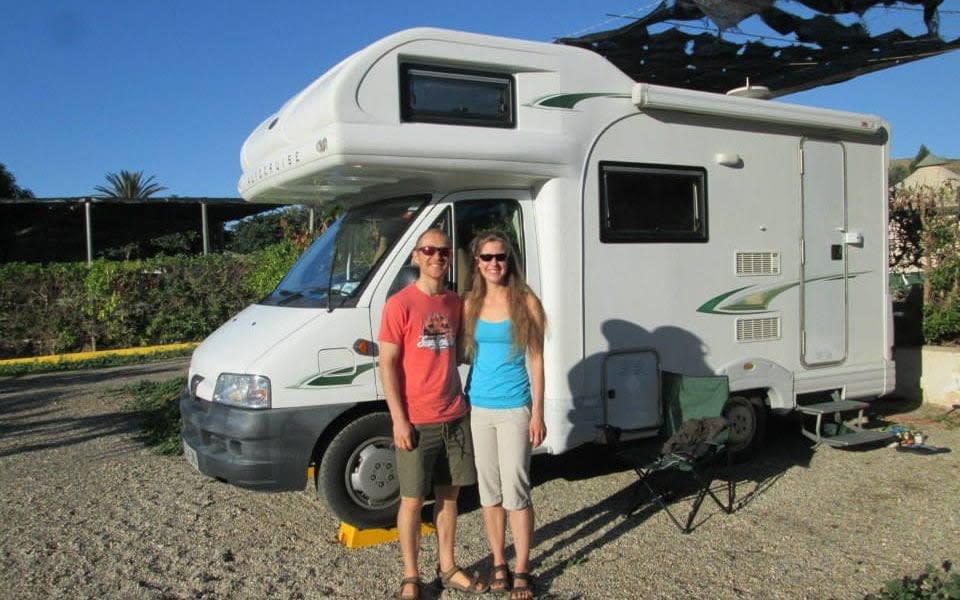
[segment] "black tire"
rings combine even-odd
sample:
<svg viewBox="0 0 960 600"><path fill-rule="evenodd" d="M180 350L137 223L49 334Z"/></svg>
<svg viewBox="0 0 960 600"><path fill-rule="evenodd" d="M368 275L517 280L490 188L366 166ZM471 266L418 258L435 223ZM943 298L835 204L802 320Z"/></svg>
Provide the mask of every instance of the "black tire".
<svg viewBox="0 0 960 600"><path fill-rule="evenodd" d="M317 492L339 519L359 528L375 528L395 526L399 493L399 481L397 477L391 418L388 413L373 413L362 416L346 425L331 441L323 456L316 476Z"/></svg>
<svg viewBox="0 0 960 600"><path fill-rule="evenodd" d="M748 458L754 454L760 445L765 435L767 415L767 410L761 399L753 399L741 396L731 396L727 401L724 407L723 414L728 421L728 449L737 461Z"/></svg>

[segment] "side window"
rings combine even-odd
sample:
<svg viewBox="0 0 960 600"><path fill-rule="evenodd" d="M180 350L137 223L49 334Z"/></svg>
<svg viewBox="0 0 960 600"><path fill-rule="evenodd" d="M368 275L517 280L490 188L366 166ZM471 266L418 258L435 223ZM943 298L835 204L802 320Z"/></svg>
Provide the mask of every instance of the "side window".
<svg viewBox="0 0 960 600"><path fill-rule="evenodd" d="M453 253L448 274L448 287L461 295L469 289L473 273L473 260L469 248L472 241L480 232L495 231L502 234L510 240L518 254L518 264L525 269L522 232L521 208L519 203L512 199L470 199L456 202L453 210L448 208L428 227L442 229L453 241ZM408 261L395 278L388 292L389 296L416 280L419 275L417 266Z"/></svg>
<svg viewBox="0 0 960 600"><path fill-rule="evenodd" d="M518 255L518 264L525 269L521 213L520 203L512 199L473 199L460 201L455 204L455 258L453 265L456 285L454 289L461 295L470 288L473 272L473 258L470 254L470 245L473 239L482 232L495 231L502 234L510 240Z"/></svg>
<svg viewBox="0 0 960 600"><path fill-rule="evenodd" d="M605 243L648 242L706 242L708 238L706 191L706 169L699 167L600 162L600 239Z"/></svg>
<svg viewBox="0 0 960 600"><path fill-rule="evenodd" d="M402 64L400 68L400 83L401 119L405 122L417 122L474 126L511 128L515 126L515 89L513 77L508 74L467 70L457 68L412 64Z"/></svg>
<svg viewBox="0 0 960 600"><path fill-rule="evenodd" d="M408 257L404 265L397 274L388 290L387 297L391 296L419 278L419 267ZM429 227L430 229L435 228L442 229L452 240L452 212L450 208L446 208L443 212ZM450 283L452 275L448 270L447 281L448 287L452 287Z"/></svg>

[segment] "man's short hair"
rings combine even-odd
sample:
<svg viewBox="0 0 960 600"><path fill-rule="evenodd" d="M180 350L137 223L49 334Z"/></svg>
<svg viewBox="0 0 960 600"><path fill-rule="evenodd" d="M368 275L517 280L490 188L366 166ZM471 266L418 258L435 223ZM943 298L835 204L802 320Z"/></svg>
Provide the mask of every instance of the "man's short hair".
<svg viewBox="0 0 960 600"><path fill-rule="evenodd" d="M438 227L433 227L420 234L415 244L415 248L419 248L423 239L427 236L431 234L437 234L441 235L446 239L448 243L451 241L449 235L442 229Z"/></svg>

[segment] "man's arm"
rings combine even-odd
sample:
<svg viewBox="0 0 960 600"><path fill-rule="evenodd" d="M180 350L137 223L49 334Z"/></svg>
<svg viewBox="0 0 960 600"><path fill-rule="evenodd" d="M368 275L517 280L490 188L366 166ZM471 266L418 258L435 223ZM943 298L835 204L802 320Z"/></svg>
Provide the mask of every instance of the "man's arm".
<svg viewBox="0 0 960 600"><path fill-rule="evenodd" d="M392 418L394 443L397 449L411 450L415 447L414 430L402 405L399 386L400 350L398 344L380 341L379 346L379 356L380 362L379 369L387 404Z"/></svg>

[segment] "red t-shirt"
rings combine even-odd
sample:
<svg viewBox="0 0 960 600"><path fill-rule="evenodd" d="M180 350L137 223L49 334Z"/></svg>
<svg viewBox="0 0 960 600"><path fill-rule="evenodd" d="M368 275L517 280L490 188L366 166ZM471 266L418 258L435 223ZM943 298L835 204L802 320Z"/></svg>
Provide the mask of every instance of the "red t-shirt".
<svg viewBox="0 0 960 600"><path fill-rule="evenodd" d="M412 424L447 423L468 413L468 406L462 394L456 359L457 352L456 343L461 320L462 302L456 294L448 290L430 297L415 285L411 284L388 299L383 312L378 340L398 345L400 352L400 366L398 377L401 399L408 418Z"/></svg>

